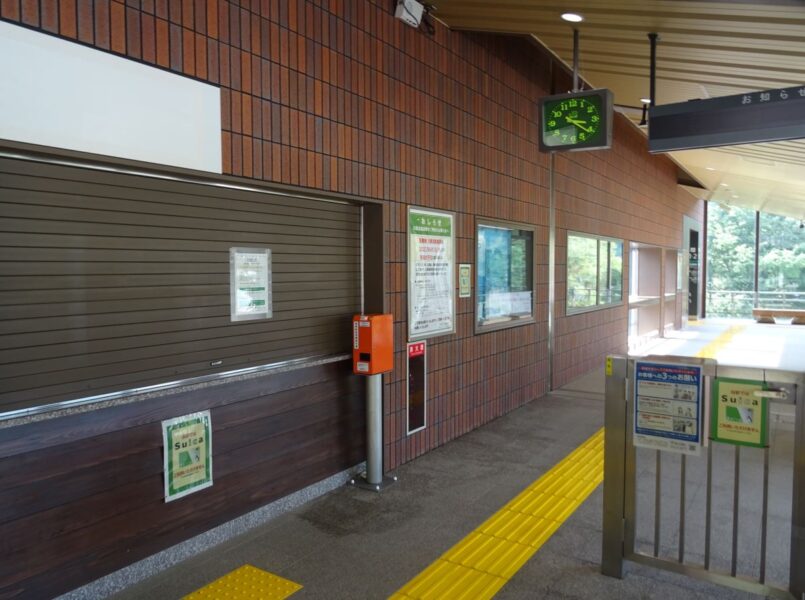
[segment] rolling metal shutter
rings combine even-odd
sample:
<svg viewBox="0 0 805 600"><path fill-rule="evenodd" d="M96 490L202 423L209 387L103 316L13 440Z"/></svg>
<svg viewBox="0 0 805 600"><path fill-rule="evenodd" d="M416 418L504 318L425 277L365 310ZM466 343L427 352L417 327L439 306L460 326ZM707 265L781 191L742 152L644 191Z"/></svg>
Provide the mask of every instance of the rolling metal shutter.
<svg viewBox="0 0 805 600"><path fill-rule="evenodd" d="M350 346L350 316L360 308L360 208L352 205L10 159L0 161L0 412L289 359L346 352ZM233 246L269 247L272 251L274 317L270 320L231 322L229 300L229 248Z"/></svg>

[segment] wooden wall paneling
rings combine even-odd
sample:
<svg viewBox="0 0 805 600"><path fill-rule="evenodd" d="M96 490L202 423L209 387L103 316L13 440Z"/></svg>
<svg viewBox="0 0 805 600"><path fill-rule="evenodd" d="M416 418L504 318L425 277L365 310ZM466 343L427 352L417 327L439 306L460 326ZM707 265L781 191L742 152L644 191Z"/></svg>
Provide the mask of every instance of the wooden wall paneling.
<svg viewBox="0 0 805 600"><path fill-rule="evenodd" d="M149 452L161 449L161 430L157 421L149 424L90 438L91 445L82 440L27 454L0 462L0 468L5 484L0 494L0 524L58 506L78 501L83 498L133 480L162 472L161 453L155 458ZM344 408L339 398L354 398L362 393L362 386L351 378L342 384L338 379L306 386L304 400L299 400L299 389L293 389L213 409L213 429L216 440L214 447L216 454L226 454L259 439L293 428L295 423L311 424L324 417L338 416ZM97 465L98 455L106 457L102 465ZM54 452L61 458L54 461ZM327 411L337 411L334 416Z"/></svg>
<svg viewBox="0 0 805 600"><path fill-rule="evenodd" d="M315 437L304 435L301 439L297 428L297 442L283 448L272 447L272 452L262 456L260 463L253 464L235 460L214 460L214 486L185 502L164 503L162 476L159 472L128 487L124 483L97 497L89 497L75 506L38 513L31 518L17 520L3 525L0 529L9 541L17 540L24 543L12 546L0 567L0 581L13 582L24 576L24 570L38 568L44 571L70 558L82 556L94 548L144 534L140 529L154 527L174 529L183 524L175 520L178 515L187 525L207 521L215 514L206 506L213 501L228 502L231 515L244 513L253 505L230 498L234 494L261 494L258 485L289 474L289 468L304 472L304 468L316 460L334 454L333 448L349 448L344 444L336 444L345 435L360 439L360 428L350 425L356 420L348 413L328 421L329 431ZM47 539L49 544L36 546L26 543L26 536L38 534L38 540ZM161 461L161 453L155 449L156 458ZM93 514L95 504L102 509ZM287 443L287 436L278 438ZM61 532L76 526L74 531Z"/></svg>
<svg viewBox="0 0 805 600"><path fill-rule="evenodd" d="M72 576L79 577L81 560L91 573L94 553L102 557L96 569L108 568L107 558L122 545L134 545L128 550L142 557L154 551L155 544L179 541L190 530L200 531L296 489L294 472L307 479L313 476L308 468L326 464L343 469L360 460L364 451L362 383L342 368L331 374L338 376L304 388L302 404L298 388L213 408L214 487L200 493L204 499L192 497L167 505L162 502L161 431L157 422L104 435L94 436L33 453L9 457L0 462L0 472L17 473L22 467L41 474L37 477L18 475L12 490L4 490L0 499L5 522L0 527L4 540L48 540L47 545L16 543L0 570L0 596L27 578L35 578L39 586L57 564L76 564ZM152 421L158 414L145 401L138 406ZM67 578L49 592L66 590L71 570L65 566ZM143 527L156 528L143 539ZM148 548L139 549L146 539Z"/></svg>
<svg viewBox="0 0 805 600"><path fill-rule="evenodd" d="M92 533L97 540L109 540L105 532L111 529L124 535L108 545L96 544L79 551L79 557L60 564L26 580L22 578L32 573L25 571L12 575L14 581L0 584L0 597L12 597L20 592L34 596L48 596L66 591L91 579L101 576L111 569L119 568L238 516L244 512L255 508L356 463L364 454L364 448L347 450L335 457L323 457L309 448L302 456L283 456L266 466L270 475L257 477L251 472L236 479L221 483L219 490L226 484L243 494L247 504L234 508L231 490L193 505L170 509L170 505L153 505L119 518L107 520ZM162 508L167 508L164 522L159 526L142 530L143 520ZM73 540L74 545L67 548L85 548L79 540ZM257 486L253 490L245 487L249 482ZM128 552L120 552L120 547L128 547ZM188 522L188 514L194 518L192 522Z"/></svg>
<svg viewBox="0 0 805 600"><path fill-rule="evenodd" d="M222 392L222 386L212 385L188 392L169 393L150 402L148 413L143 415L142 402L135 402L106 409L45 420L41 422L22 425L5 430L0 443L0 458L31 452L106 433L114 432L192 412L202 407L211 408L263 395L267 395L290 389L296 389L345 376L351 371L351 365L341 362L302 369L291 370L267 377L258 377L244 380L236 386L227 386L226 394Z"/></svg>

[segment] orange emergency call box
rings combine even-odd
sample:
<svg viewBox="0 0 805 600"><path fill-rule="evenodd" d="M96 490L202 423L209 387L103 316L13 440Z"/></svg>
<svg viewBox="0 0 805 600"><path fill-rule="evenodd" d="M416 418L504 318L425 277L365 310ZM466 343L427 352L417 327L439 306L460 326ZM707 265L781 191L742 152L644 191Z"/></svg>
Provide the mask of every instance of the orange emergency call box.
<svg viewBox="0 0 805 600"><path fill-rule="evenodd" d="M363 375L372 375L388 372L393 369L393 319L391 314L374 314L370 315L353 315L353 373Z"/></svg>

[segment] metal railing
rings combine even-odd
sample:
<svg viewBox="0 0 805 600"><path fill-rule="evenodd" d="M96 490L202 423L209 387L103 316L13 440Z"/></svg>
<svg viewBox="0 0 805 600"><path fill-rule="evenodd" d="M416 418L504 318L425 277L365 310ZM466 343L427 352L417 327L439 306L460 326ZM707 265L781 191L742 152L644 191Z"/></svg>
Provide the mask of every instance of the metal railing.
<svg viewBox="0 0 805 600"><path fill-rule="evenodd" d="M707 312L710 317L739 317L752 318L752 308L785 309L805 309L805 292L765 291L714 290L707 289Z"/></svg>
<svg viewBox="0 0 805 600"><path fill-rule="evenodd" d="M805 402L804 373L718 365L714 360L685 357L647 357L636 360L669 365L697 365L701 367L701 390L709 390L713 379L729 378L762 382L767 386L762 395L780 411L793 410L793 444L788 444L781 432L769 437L775 460L776 485L769 485L770 448L743 448L710 440L697 457L640 447L641 458L650 460L639 470L635 439L635 360L615 355L607 359L605 426L605 460L602 565L602 574L622 578L625 560L770 597L805 600ZM770 493L775 495L775 511L786 506L785 517L774 517L775 532L784 524L785 533L773 538L773 548L768 547ZM768 583L766 555L775 557L776 582L781 582L780 574L787 571L788 585ZM762 453L762 484L740 486L743 467L749 476L759 471ZM750 531L761 531L758 554L746 556L757 547L738 540ZM708 423L707 394L702 394L702 417L699 423L703 441L708 431L701 423ZM705 488L705 494L685 490L697 482ZM731 551L722 548L730 542L727 530L731 528ZM732 472L732 494L727 480ZM758 453L752 465L750 452ZM721 500L714 510L714 496ZM673 478L678 465L679 481ZM790 538L790 553L784 553ZM653 489L653 508L649 499ZM786 528L790 515L790 533Z"/></svg>

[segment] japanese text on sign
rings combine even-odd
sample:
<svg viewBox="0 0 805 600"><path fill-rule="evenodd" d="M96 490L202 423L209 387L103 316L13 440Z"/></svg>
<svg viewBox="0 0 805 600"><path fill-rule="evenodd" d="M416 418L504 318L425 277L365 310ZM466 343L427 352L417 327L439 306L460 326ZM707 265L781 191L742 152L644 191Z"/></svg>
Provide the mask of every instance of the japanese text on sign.
<svg viewBox="0 0 805 600"><path fill-rule="evenodd" d="M211 428L209 411L205 411L167 420L162 422L164 451L164 473L165 501L169 502L205 488L212 486Z"/></svg>
<svg viewBox="0 0 805 600"><path fill-rule="evenodd" d="M713 379L711 417L711 438L718 442L755 447L766 447L768 443L768 400L760 395L767 387L764 382L722 378Z"/></svg>
<svg viewBox="0 0 805 600"><path fill-rule="evenodd" d="M412 208L409 212L408 279L409 313L409 339L420 339L453 332L455 316L454 259L453 215L437 213Z"/></svg>
<svg viewBox="0 0 805 600"><path fill-rule="evenodd" d="M635 365L634 392L634 445L687 454L699 454L702 439L701 424L702 419L701 400L701 367L693 365L648 363L637 361Z"/></svg>

